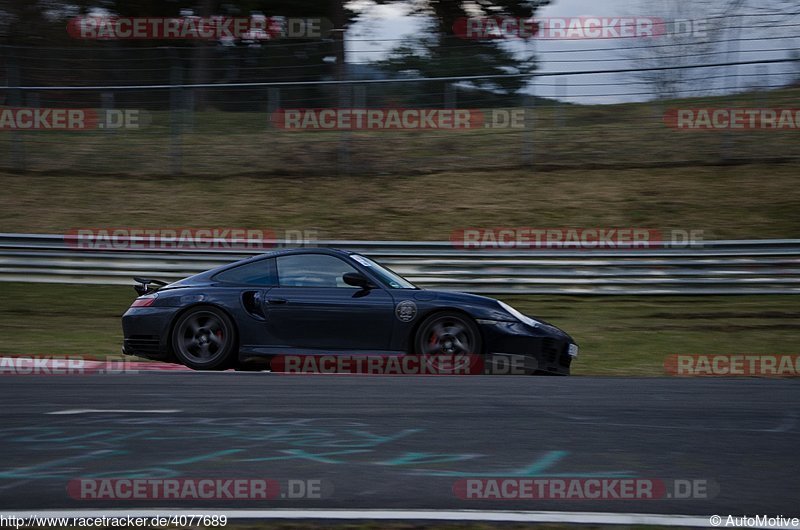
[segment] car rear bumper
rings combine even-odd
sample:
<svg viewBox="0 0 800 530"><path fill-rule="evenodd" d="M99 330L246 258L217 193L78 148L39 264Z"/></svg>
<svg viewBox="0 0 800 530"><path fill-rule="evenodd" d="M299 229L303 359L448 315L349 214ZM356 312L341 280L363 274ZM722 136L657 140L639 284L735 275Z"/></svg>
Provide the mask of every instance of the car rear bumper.
<svg viewBox="0 0 800 530"><path fill-rule="evenodd" d="M122 350L124 354L142 357L155 360L169 361L174 360L170 350L169 341L169 329L172 321L179 308L173 307L138 307L128 309L122 318L123 338Z"/></svg>

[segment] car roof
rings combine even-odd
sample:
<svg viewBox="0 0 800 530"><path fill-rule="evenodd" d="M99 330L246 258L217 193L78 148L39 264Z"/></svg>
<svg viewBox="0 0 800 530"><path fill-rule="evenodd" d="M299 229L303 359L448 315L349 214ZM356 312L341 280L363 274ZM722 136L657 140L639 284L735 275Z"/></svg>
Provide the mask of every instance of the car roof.
<svg viewBox="0 0 800 530"><path fill-rule="evenodd" d="M280 249L246 258L226 265L219 269L225 269L256 261L288 255L309 254L322 254L333 255L342 257L346 257L355 253L347 250L327 247L301 247L297 248Z"/></svg>
<svg viewBox="0 0 800 530"><path fill-rule="evenodd" d="M354 254L354 252L342 249L327 247L299 247L297 248L281 249L258 255L251 258L252 260L271 258L283 255L306 254L311 254L318 253L345 256Z"/></svg>
<svg viewBox="0 0 800 530"><path fill-rule="evenodd" d="M280 249L246 258L230 263L225 264L180 280L171 284L173 286L187 286L192 285L199 281L207 281L216 275L224 271L238 267L242 265L258 261L287 255L310 254L323 254L344 257L349 256L356 253L351 251L326 247L299 247L301 248Z"/></svg>

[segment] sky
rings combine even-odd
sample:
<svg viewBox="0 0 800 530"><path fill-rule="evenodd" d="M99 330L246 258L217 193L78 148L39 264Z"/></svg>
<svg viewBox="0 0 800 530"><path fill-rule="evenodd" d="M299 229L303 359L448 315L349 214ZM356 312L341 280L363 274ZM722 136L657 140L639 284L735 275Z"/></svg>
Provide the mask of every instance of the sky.
<svg viewBox="0 0 800 530"><path fill-rule="evenodd" d="M539 72L571 72L592 70L636 68L638 63L620 48L673 42L668 35L649 39L517 40L508 41L512 49L534 49L540 62ZM370 6L348 32L346 39L347 61L353 63L362 63L382 59L393 46L421 31L423 20L409 15L405 4L393 4L389 6ZM528 92L575 103L592 104L610 104L653 99L652 90L646 85L636 83L639 79L628 73L572 75L538 78ZM719 44L707 51L716 53L693 59L698 63L731 62L789 58L787 49L800 49L800 34L795 27L775 28L774 22L800 24L799 18L742 17L736 26L752 25L754 20L767 27L737 29L739 37L751 40ZM729 93L755 86L782 86L797 78L800 67L795 63L748 65L716 69L691 69L691 75L699 80L686 88L685 96ZM675 18L659 13L643 12L643 1L637 0L556 0L537 14L537 18L641 16L660 16L667 19ZM753 13L752 9L745 8L743 13ZM659 49L678 50L670 46ZM698 17L686 14L685 18Z"/></svg>

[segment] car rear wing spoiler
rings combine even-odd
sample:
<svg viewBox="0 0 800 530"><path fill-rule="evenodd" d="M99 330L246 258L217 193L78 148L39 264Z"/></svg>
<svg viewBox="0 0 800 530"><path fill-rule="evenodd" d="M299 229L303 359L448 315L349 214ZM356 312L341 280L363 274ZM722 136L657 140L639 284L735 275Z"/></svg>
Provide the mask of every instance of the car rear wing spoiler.
<svg viewBox="0 0 800 530"><path fill-rule="evenodd" d="M152 293L157 291L168 283L163 281L148 278L134 277L134 281L138 282L134 287L135 291L140 295L144 295Z"/></svg>

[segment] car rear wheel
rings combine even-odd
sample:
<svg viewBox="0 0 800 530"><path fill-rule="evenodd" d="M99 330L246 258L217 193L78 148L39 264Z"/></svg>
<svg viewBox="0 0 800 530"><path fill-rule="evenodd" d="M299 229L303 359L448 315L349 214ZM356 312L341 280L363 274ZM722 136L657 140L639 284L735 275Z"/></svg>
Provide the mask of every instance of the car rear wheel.
<svg viewBox="0 0 800 530"><path fill-rule="evenodd" d="M230 366L235 349L236 339L234 326L227 314L217 308L209 306L201 306L191 309L180 316L173 329L172 338L173 351L178 359L185 365L196 370L221 370Z"/></svg>
<svg viewBox="0 0 800 530"><path fill-rule="evenodd" d="M477 356L481 354L482 346L480 333L477 326L468 316L455 312L439 312L431 315L422 322L417 331L414 343L415 349L414 353L427 356L445 355L450 356Z"/></svg>

